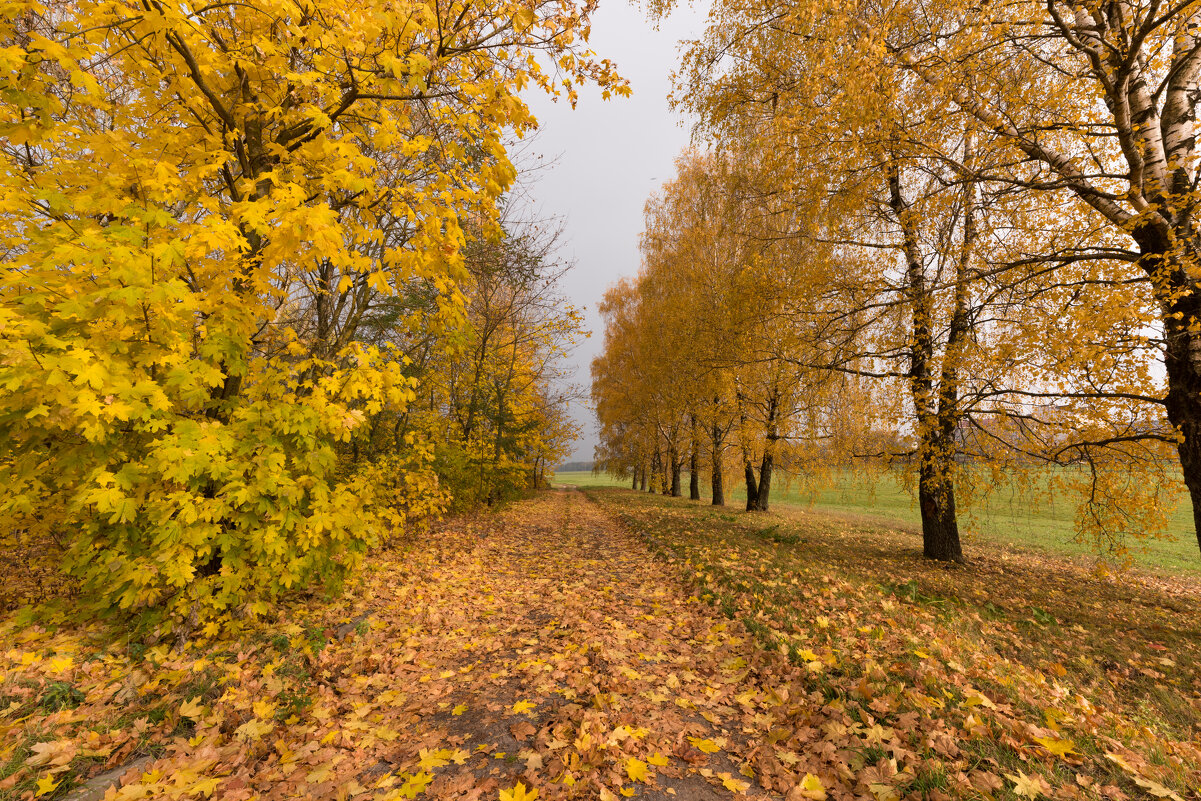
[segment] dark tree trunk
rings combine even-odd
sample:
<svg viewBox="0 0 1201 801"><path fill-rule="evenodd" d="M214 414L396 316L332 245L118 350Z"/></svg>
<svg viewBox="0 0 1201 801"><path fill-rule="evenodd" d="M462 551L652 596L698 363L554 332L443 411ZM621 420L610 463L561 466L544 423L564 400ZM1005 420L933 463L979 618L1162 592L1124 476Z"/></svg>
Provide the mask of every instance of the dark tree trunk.
<svg viewBox="0 0 1201 801"><path fill-rule="evenodd" d="M699 459L700 441L698 423L695 415L690 413L690 431L691 435L690 450L690 500L700 500L699 479Z"/></svg>
<svg viewBox="0 0 1201 801"><path fill-rule="evenodd" d="M774 460L770 447L764 453L761 465L759 479L756 495L756 501L755 510L765 512L769 510L770 492Z"/></svg>
<svg viewBox="0 0 1201 801"><path fill-rule="evenodd" d="M644 492L648 490L648 482L647 469L645 465L640 465L640 482L639 489Z"/></svg>
<svg viewBox="0 0 1201 801"><path fill-rule="evenodd" d="M774 463L774 452L778 438L778 432L776 426L780 395L778 387L774 387L768 404L767 425L767 431L761 463L759 479L754 510L766 512L769 508L770 493L773 467Z"/></svg>
<svg viewBox="0 0 1201 801"><path fill-rule="evenodd" d="M632 481L631 490L638 490L639 476L639 469L636 465L632 472Z"/></svg>
<svg viewBox="0 0 1201 801"><path fill-rule="evenodd" d="M671 462L671 480L670 493L671 497L681 497L681 480L682 462L678 457L677 453L673 447L668 454Z"/></svg>
<svg viewBox="0 0 1201 801"><path fill-rule="evenodd" d="M951 465L946 463L946 459L936 455L931 458L924 459L919 469L918 499L922 523L924 556L929 559L962 563L964 561L957 522Z"/></svg>
<svg viewBox="0 0 1201 801"><path fill-rule="evenodd" d="M711 487L712 505L721 506L725 505L724 492L724 482L721 445L722 435L719 426L713 425L711 434L712 448L711 459L712 463L711 478Z"/></svg>
<svg viewBox="0 0 1201 801"><path fill-rule="evenodd" d="M912 319L909 378L919 432L919 504L923 527L923 553L928 558L943 561L963 562L963 557L956 520L949 450L958 416L953 409L954 399L943 398L941 404L936 397L933 373L934 344L932 326L932 298L926 283L925 269L915 223L902 193L899 166L894 162L889 165L890 203L902 230L902 248L906 262L906 298L911 307ZM952 372L943 376L944 389L949 390L953 384L953 365L947 364Z"/></svg>
<svg viewBox="0 0 1201 801"><path fill-rule="evenodd" d="M1169 422L1178 430L1180 437L1177 447L1184 482L1188 490L1192 505L1195 534L1201 549L1201 333L1192 329L1201 318L1201 299L1195 286L1191 292L1178 290L1162 301L1166 344L1164 354L1168 391L1164 402ZM1171 257L1162 256L1170 247L1165 235L1149 226L1135 230L1133 234L1143 254L1140 266L1150 275L1155 283L1168 284L1159 294L1190 282L1187 277L1172 275ZM1164 273L1170 273L1165 281Z"/></svg>
<svg viewBox="0 0 1201 801"><path fill-rule="evenodd" d="M754 511L758 508L757 503L758 488L753 465L749 460L744 461L744 474L747 498L746 505L746 511Z"/></svg>
<svg viewBox="0 0 1201 801"><path fill-rule="evenodd" d="M652 459L650 472L649 487L643 487L652 495L656 490L656 479L661 469L661 460L658 452L656 451Z"/></svg>

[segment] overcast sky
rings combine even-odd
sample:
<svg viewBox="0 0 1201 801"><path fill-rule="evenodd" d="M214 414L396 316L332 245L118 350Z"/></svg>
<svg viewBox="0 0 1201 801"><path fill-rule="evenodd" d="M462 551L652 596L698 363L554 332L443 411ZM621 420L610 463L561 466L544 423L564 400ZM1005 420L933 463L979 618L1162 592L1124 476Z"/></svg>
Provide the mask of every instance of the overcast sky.
<svg viewBox="0 0 1201 801"><path fill-rule="evenodd" d="M631 84L633 96L602 101L599 91L583 90L575 111L564 101L553 103L543 97L530 95L529 102L540 123L540 130L531 150L554 163L536 173L528 190L540 214L561 218L564 229L562 255L576 264L564 281L564 291L586 314L586 327L594 333L574 354L575 382L588 387L590 362L602 346L602 326L595 307L606 289L621 277L636 274L639 264L638 240L642 229L642 209L647 196L672 176L675 157L689 144L690 124L668 108L667 96L671 89L671 74L678 62L678 41L701 35L704 13L686 5L655 29L640 9L623 0L606 0L594 16L590 45L600 57L612 59ZM569 460L591 460L596 439L595 417L582 405L573 409L573 416L584 428Z"/></svg>

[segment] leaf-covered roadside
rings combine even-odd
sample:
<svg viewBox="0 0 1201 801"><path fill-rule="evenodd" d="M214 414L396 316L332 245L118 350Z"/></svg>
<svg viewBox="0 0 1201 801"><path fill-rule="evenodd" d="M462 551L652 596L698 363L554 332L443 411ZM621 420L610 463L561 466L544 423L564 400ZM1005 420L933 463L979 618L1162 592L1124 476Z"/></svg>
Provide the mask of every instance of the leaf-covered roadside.
<svg viewBox="0 0 1201 801"><path fill-rule="evenodd" d="M810 772L826 783L831 797L1027 798L1188 798L1201 789L1201 631L1201 607L1196 586L1155 584L1131 576L1100 579L1069 565L974 553L970 567L950 569L924 562L917 536L848 525L833 519L745 517L627 491L595 490L588 495L645 537L659 554L685 571L700 594L795 664L793 701L752 717L749 735L764 742L752 761L758 775L769 785L776 773Z"/></svg>
<svg viewBox="0 0 1201 801"><path fill-rule="evenodd" d="M577 493L547 493L498 515L452 520L409 549L377 553L366 573L334 602L298 604L281 613L276 624L234 640L189 646L185 652L113 642L110 632L71 625L35 626L11 616L0 627L0 799L63 798L85 778L127 765L122 786L108 798L315 799L455 798L468 799L722 798L735 794L758 795L754 744L743 733L758 710L788 701L787 662L756 647L740 628L685 591L641 543ZM789 780L814 799L824 794L820 779L800 772Z"/></svg>

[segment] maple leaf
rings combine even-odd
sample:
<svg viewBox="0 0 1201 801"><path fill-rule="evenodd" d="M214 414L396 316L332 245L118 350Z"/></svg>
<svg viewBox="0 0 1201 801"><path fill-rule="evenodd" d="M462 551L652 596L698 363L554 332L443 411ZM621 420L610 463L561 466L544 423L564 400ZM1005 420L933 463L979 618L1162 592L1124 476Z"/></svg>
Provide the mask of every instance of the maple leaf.
<svg viewBox="0 0 1201 801"><path fill-rule="evenodd" d="M35 797L39 797L51 793L58 787L61 782L54 781L51 775L48 774L39 778L36 783L36 790Z"/></svg>
<svg viewBox="0 0 1201 801"><path fill-rule="evenodd" d="M1158 798L1166 798L1172 801L1184 801L1178 794L1163 785L1140 776L1132 776L1133 781L1139 786L1146 790L1150 794Z"/></svg>
<svg viewBox="0 0 1201 801"><path fill-rule="evenodd" d="M749 786L749 783L734 778L731 774L722 772L717 775L722 781L722 785L727 789L733 792L740 793L744 793Z"/></svg>
<svg viewBox="0 0 1201 801"><path fill-rule="evenodd" d="M219 783L219 779L212 777L208 777L197 781L190 786L189 792L193 794L198 793L202 794L207 797L212 795Z"/></svg>
<svg viewBox="0 0 1201 801"><path fill-rule="evenodd" d="M625 770L629 779L633 781L649 782L649 777L647 767L647 763L632 757L627 760Z"/></svg>
<svg viewBox="0 0 1201 801"><path fill-rule="evenodd" d="M436 768L448 765L452 754L448 749L442 749L432 752L424 748L419 751L419 760L418 765L424 771L431 771Z"/></svg>
<svg viewBox="0 0 1201 801"><path fill-rule="evenodd" d="M536 704L525 700L516 702L510 709L513 713L520 714L526 713L536 708Z"/></svg>
<svg viewBox="0 0 1201 801"><path fill-rule="evenodd" d="M800 758L795 752L784 750L776 750L776 757L784 764L790 766L797 764L800 760Z"/></svg>
<svg viewBox="0 0 1201 801"><path fill-rule="evenodd" d="M1172 801L1179 801L1179 796L1169 788L1143 777L1130 762L1119 754L1112 752L1106 752L1106 758L1118 765L1129 775L1134 782L1155 797L1172 799Z"/></svg>
<svg viewBox="0 0 1201 801"><path fill-rule="evenodd" d="M699 750L705 753L714 753L721 750L719 746L711 739L704 739L693 737L687 738L691 744Z"/></svg>
<svg viewBox="0 0 1201 801"><path fill-rule="evenodd" d="M253 741L257 740L274 729L274 724L271 722L263 721L256 718L249 721L236 728L235 733L239 738Z"/></svg>
<svg viewBox="0 0 1201 801"><path fill-rule="evenodd" d="M1071 753L1076 753L1074 749L1075 742L1071 740L1063 740L1051 737L1036 737L1034 741L1040 744L1049 752L1059 757L1065 757Z"/></svg>
<svg viewBox="0 0 1201 801"><path fill-rule="evenodd" d="M648 763L657 767L664 767L668 765L669 761L668 757L658 752L646 758Z"/></svg>
<svg viewBox="0 0 1201 801"><path fill-rule="evenodd" d="M194 720L200 719L204 714L204 708L198 697L185 702L179 707L179 712L182 717Z"/></svg>
<svg viewBox="0 0 1201 801"><path fill-rule="evenodd" d="M869 784L869 790L877 801L896 801L899 797L897 790L891 785L880 783Z"/></svg>
<svg viewBox="0 0 1201 801"><path fill-rule="evenodd" d="M452 708L452 715L459 716L463 714L468 708L466 704L461 703Z"/></svg>
<svg viewBox="0 0 1201 801"><path fill-rule="evenodd" d="M1027 776L1023 771L1018 770L1017 775L1006 773L1005 776L1014 784L1013 791L1017 795L1032 799L1038 798L1050 790L1040 775Z"/></svg>
<svg viewBox="0 0 1201 801"><path fill-rule="evenodd" d="M825 801L827 795L823 784L819 778L813 774L807 772L802 780L789 791L786 797L788 801L800 801L800 799L809 799L809 801Z"/></svg>
<svg viewBox="0 0 1201 801"><path fill-rule="evenodd" d="M25 760L25 764L31 767L36 767L48 764L63 764L70 761L73 755L63 760L63 754L69 750L73 752L70 741L63 740L38 743L33 744L30 748L32 755Z"/></svg>
<svg viewBox="0 0 1201 801"><path fill-rule="evenodd" d="M500 801L533 801L539 797L538 789L528 790L523 783L519 781L511 790L501 790L499 794Z"/></svg>

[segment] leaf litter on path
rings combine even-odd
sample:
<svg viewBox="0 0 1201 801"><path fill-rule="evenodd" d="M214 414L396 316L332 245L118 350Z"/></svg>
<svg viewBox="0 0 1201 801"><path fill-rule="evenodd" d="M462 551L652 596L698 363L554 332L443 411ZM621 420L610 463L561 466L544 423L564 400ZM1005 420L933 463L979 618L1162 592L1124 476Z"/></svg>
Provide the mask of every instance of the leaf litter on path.
<svg viewBox="0 0 1201 801"><path fill-rule="evenodd" d="M154 758L104 798L332 799L458 798L678 798L772 797L760 785L753 763L763 744L743 735L743 719L749 706L788 696L787 687L771 688L773 656L758 650L744 632L685 591L639 541L577 492L546 493L495 515L450 521L408 548L378 554L360 582L334 601L294 607L274 631L179 654L158 646L137 659L105 642L95 628L38 628L5 623L0 715L0 764L11 766L0 782L0 798L61 797L79 782L146 753ZM82 697L78 705L49 712L37 704L54 682L65 683Z"/></svg>

